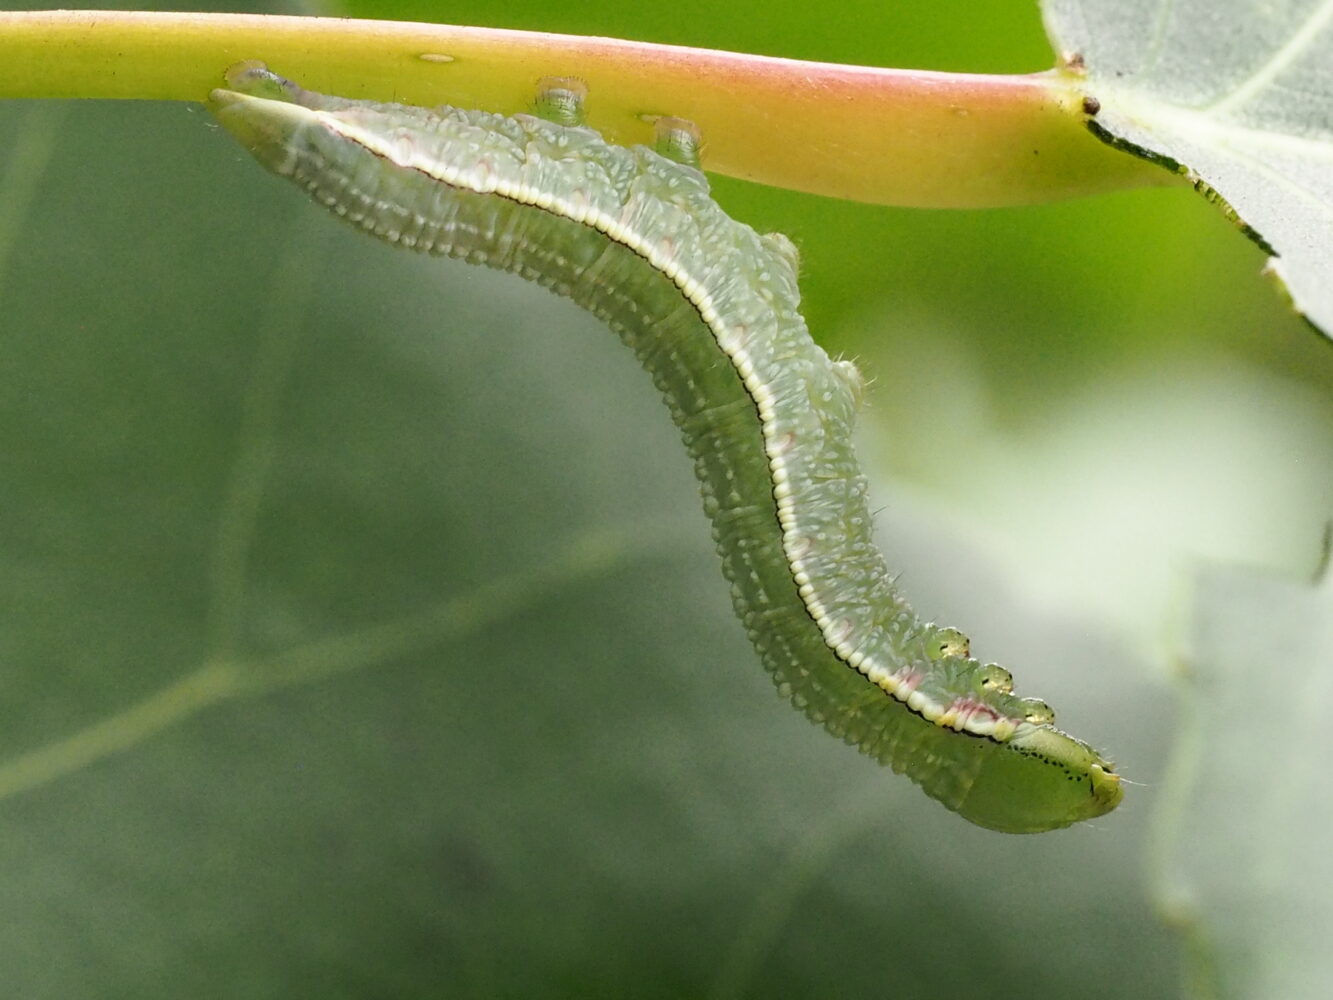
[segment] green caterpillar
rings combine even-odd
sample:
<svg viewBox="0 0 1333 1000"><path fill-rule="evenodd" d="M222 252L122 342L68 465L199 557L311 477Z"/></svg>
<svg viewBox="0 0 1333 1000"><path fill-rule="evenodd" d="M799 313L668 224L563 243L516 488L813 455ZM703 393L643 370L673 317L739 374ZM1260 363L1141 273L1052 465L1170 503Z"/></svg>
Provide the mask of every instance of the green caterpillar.
<svg viewBox="0 0 1333 1000"><path fill-rule="evenodd" d="M1043 832L1107 813L1124 794L1112 765L1089 746L1054 728L1052 711L1040 701L1016 697L1007 671L969 658L966 636L919 619L898 593L873 539L866 484L851 451L851 431L861 384L852 364L832 361L812 340L800 314L794 248L784 236L762 236L730 218L712 201L704 175L691 164L698 137L678 120L659 124L659 145L673 160L645 147L614 147L579 125L581 90L558 82L545 89L537 107L550 119L353 101L310 93L253 62L234 66L209 102L216 116L267 168L296 182L332 211L390 243L514 272L571 298L607 323L637 355L662 393L692 457L737 614L782 694L830 732L916 782L930 795L974 823L1005 832Z"/></svg>

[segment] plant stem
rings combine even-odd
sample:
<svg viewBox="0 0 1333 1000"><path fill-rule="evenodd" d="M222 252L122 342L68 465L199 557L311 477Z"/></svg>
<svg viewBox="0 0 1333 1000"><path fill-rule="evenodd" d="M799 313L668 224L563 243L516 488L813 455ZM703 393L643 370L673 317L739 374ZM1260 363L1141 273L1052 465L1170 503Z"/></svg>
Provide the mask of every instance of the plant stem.
<svg viewBox="0 0 1333 1000"><path fill-rule="evenodd" d="M1168 174L1098 143L1083 126L1079 77L1063 71L1017 76L952 74L845 66L609 39L417 23L253 15L95 11L0 12L0 97L87 98L202 100L234 61L257 58L312 90L429 105L443 102L510 113L530 109L537 81L544 76L577 75L589 86L589 124L617 143L651 142L651 119L668 114L690 119L703 129L705 168L760 183L861 201L920 207L977 207L1028 204L1171 180Z"/></svg>

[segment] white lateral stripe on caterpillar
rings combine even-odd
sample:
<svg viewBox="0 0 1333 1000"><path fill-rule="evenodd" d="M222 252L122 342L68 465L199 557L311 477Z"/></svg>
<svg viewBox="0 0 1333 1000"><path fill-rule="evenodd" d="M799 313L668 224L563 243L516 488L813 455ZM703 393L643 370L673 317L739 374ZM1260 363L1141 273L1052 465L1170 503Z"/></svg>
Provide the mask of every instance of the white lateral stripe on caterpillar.
<svg viewBox="0 0 1333 1000"><path fill-rule="evenodd" d="M484 161L464 165L444 164L422 153L413 142L397 141L347 122L325 111L308 112L331 132L402 168L413 170L451 187L501 197L518 204L533 206L590 227L640 256L675 284L694 307L736 369L757 409L769 457L778 518L792 573L802 600L831 650L844 661L931 722L936 722L952 711L956 730L1005 740L1024 719L990 713L959 711L959 703L942 704L901 681L897 667L881 661L850 638L858 633L855 624L827 607L801 553L810 547L800 528L798 494L789 487L790 473L784 455L791 451L791 435L780 435L773 393L747 347L753 341L731 327L719 312L708 289L684 265L674 244L651 243L628 225L624 217L610 217L582 198L563 195L503 179Z"/></svg>

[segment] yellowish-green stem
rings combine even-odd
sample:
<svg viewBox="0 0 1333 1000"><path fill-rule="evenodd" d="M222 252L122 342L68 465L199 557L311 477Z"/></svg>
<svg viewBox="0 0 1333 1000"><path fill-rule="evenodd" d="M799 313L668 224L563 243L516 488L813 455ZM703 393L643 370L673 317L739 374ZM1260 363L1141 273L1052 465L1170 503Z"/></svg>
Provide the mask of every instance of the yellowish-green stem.
<svg viewBox="0 0 1333 1000"><path fill-rule="evenodd" d="M1171 180L1170 175L1099 143L1083 126L1081 79L1066 71L1020 76L949 74L836 65L599 38L414 23L252 15L94 11L0 12L0 97L203 100L232 62L254 58L320 92L421 104L449 103L510 113L531 109L537 82L547 76L579 76L589 85L588 123L617 143L651 143L654 117L672 115L691 120L702 129L704 168L761 183L854 200L917 207L974 207L1028 204Z"/></svg>

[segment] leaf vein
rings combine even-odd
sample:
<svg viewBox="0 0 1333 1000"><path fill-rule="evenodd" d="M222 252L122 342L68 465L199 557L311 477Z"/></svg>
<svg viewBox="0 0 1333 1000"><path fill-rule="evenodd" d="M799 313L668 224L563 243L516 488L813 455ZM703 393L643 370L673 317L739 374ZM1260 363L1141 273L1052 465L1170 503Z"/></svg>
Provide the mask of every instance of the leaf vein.
<svg viewBox="0 0 1333 1000"><path fill-rule="evenodd" d="M1333 0L1324 0L1311 13L1300 27L1263 65L1259 67L1233 91L1212 104L1200 109L1201 113L1217 116L1225 115L1236 109L1258 93L1305 52L1333 18Z"/></svg>

